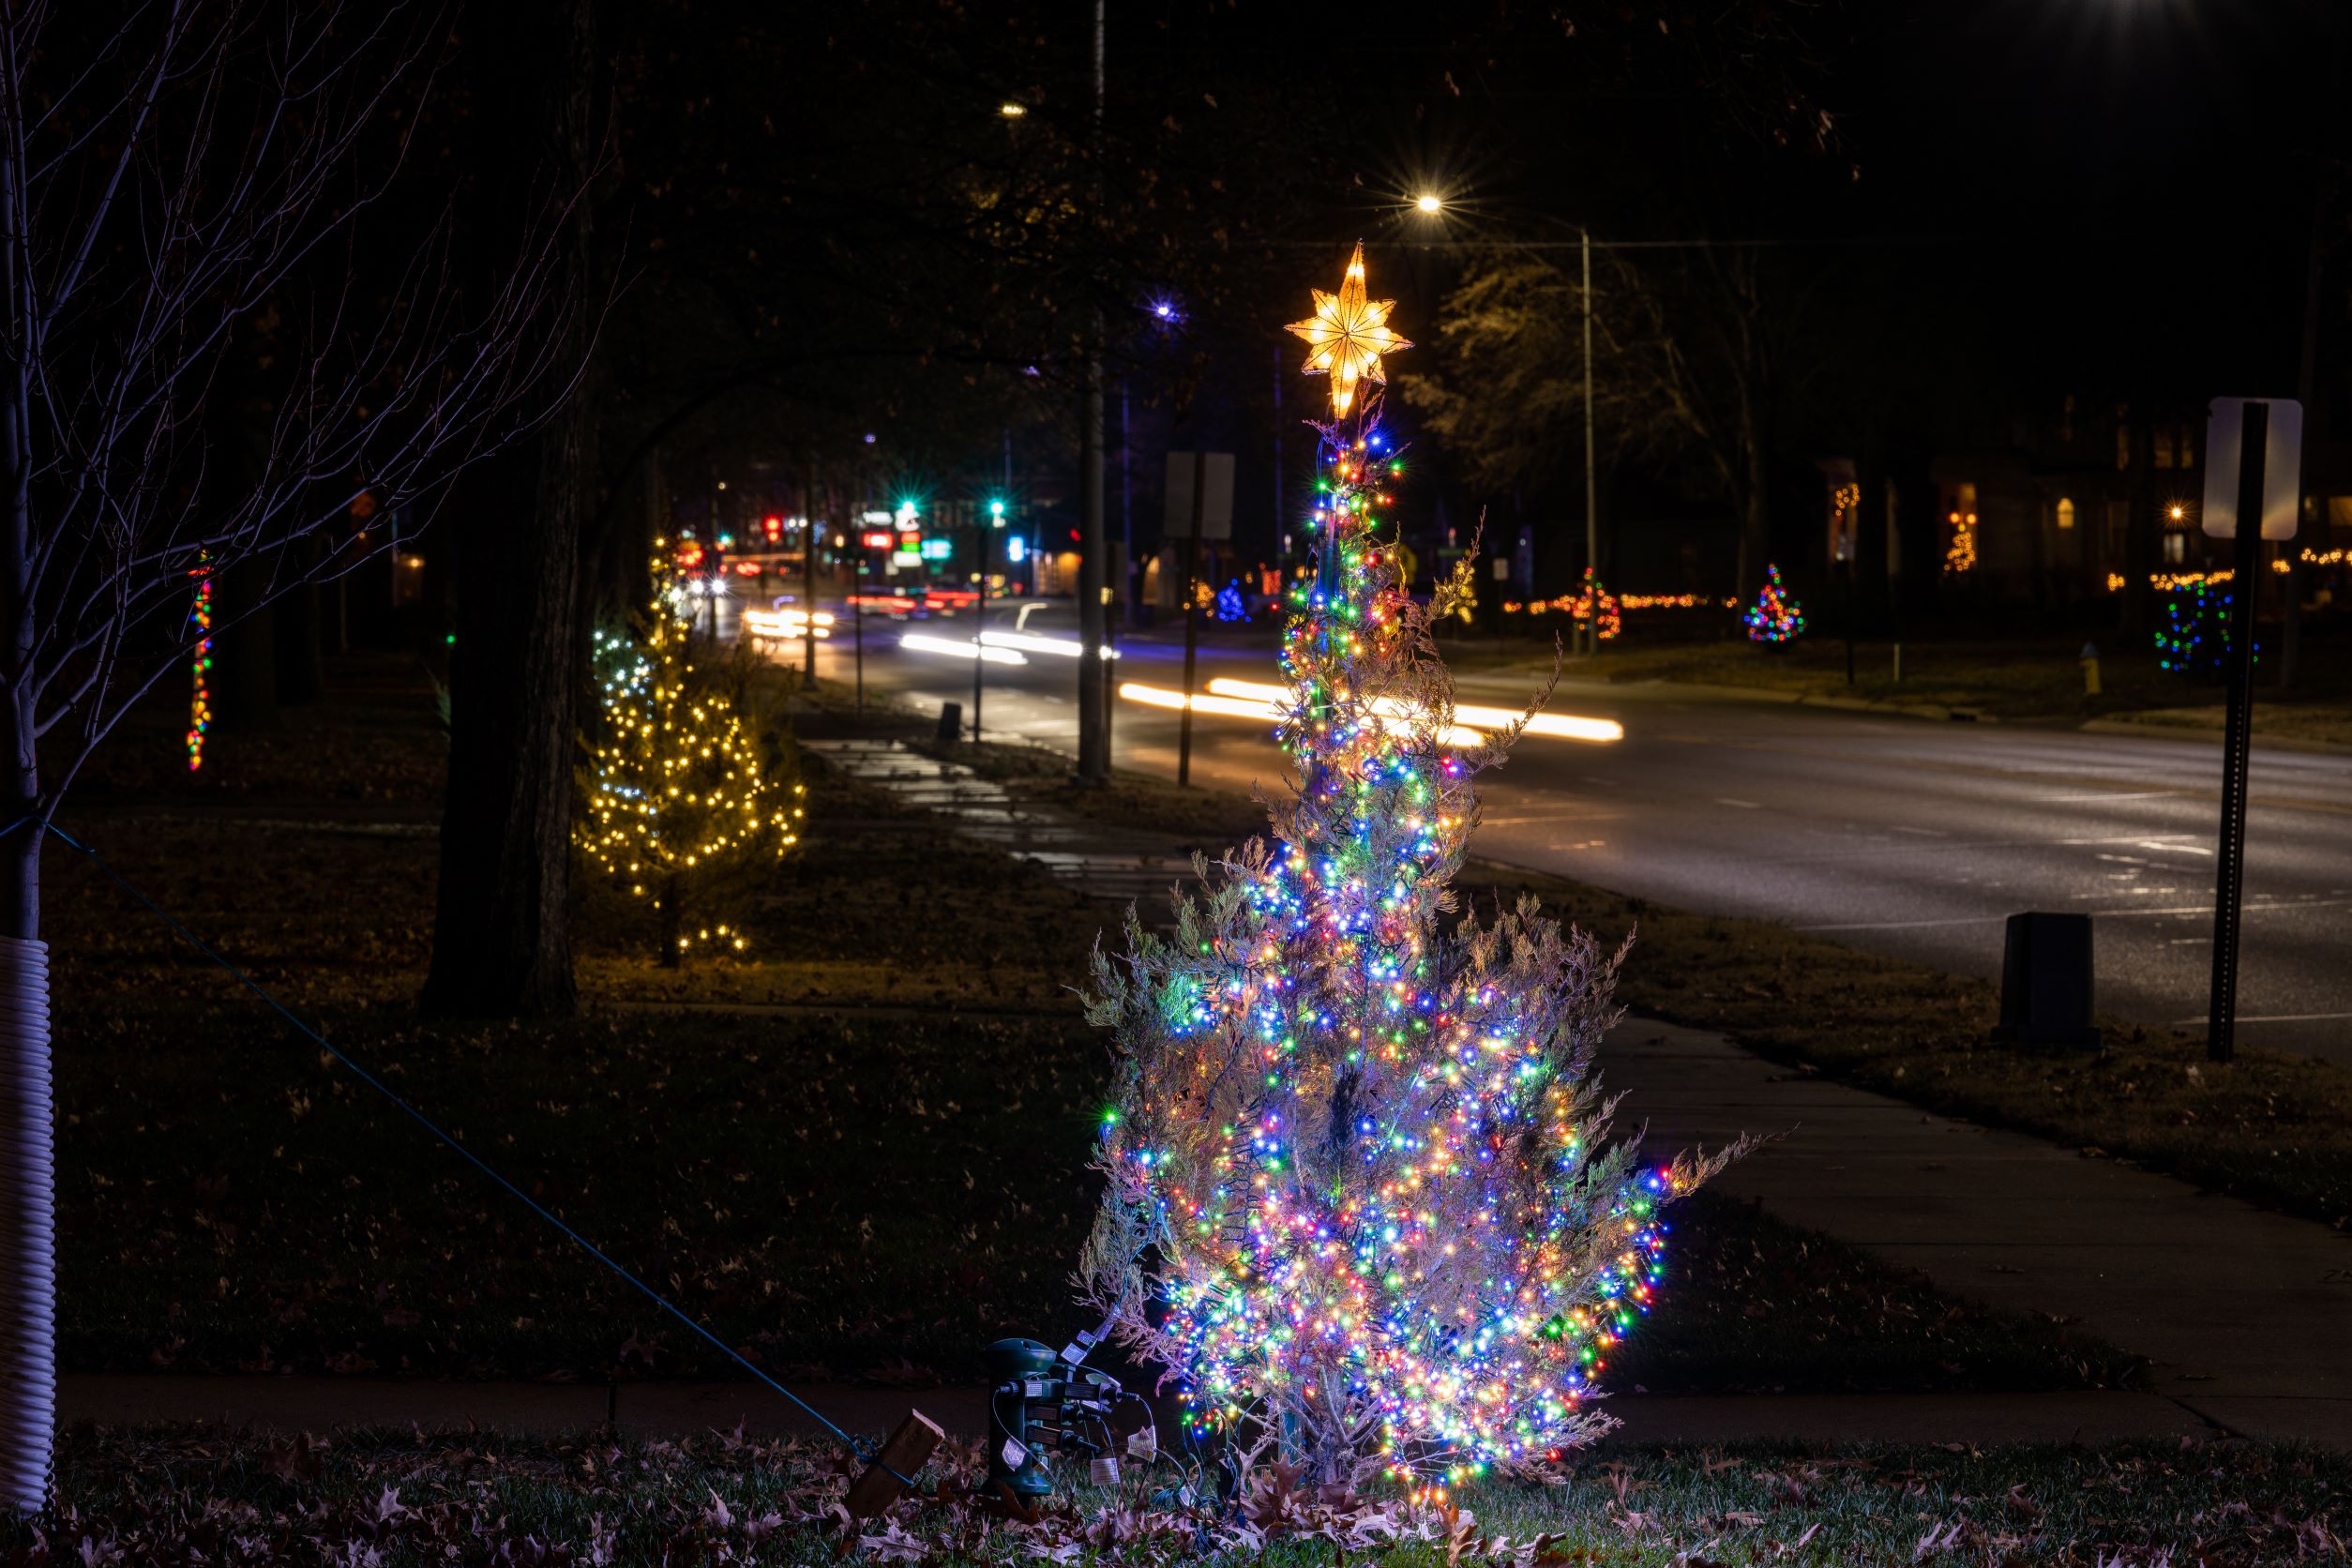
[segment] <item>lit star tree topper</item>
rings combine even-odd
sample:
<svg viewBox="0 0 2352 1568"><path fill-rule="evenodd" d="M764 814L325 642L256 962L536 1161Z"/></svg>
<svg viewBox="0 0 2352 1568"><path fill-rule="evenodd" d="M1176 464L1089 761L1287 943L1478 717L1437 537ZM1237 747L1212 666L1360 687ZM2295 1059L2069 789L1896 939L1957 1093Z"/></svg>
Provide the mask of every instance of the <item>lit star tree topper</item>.
<svg viewBox="0 0 2352 1568"><path fill-rule="evenodd" d="M1314 289L1315 314L1310 319L1289 324L1288 330L1304 339L1310 346L1304 371L1331 377L1334 419L1344 420L1351 411L1361 381L1385 385L1381 356L1412 347L1386 324L1395 301L1368 299L1362 242L1358 243L1349 263L1337 294Z"/></svg>
<svg viewBox="0 0 2352 1568"><path fill-rule="evenodd" d="M1648 1308L1666 1268L1665 1208L1739 1151L1647 1165L1607 1135L1611 1107L1592 1069L1621 955L1545 916L1536 901L1458 919L1453 886L1479 812L1471 777L1501 758L1518 727L1486 743L1455 731L1452 685L1428 629L1473 591L1466 560L1425 607L1409 593L1387 505L1405 468L1377 426L1377 393L1324 429L1319 573L1293 589L1282 658L1289 689L1276 731L1296 780L1270 807L1271 834L1203 867L1204 887L1178 897L1172 938L1128 921L1123 953L1097 955L1088 1016L1112 1032L1118 1066L1095 1158L1107 1186L1078 1278L1123 1340L1170 1371L1196 1423L1229 1433L1244 1468L1277 1454L1324 1481L1353 1484L1383 1470L1429 1485L1546 1459L1608 1425L1591 1406L1606 1354ZM1348 289L1363 300L1360 256Z"/></svg>

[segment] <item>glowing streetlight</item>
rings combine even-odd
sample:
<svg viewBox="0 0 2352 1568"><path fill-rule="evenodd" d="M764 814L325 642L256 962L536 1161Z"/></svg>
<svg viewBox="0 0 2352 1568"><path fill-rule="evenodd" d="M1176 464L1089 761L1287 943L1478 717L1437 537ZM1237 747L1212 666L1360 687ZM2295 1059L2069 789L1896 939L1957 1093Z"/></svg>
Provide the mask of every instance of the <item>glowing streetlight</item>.
<svg viewBox="0 0 2352 1568"><path fill-rule="evenodd" d="M1440 211L1443 205L1442 198L1433 193L1424 193L1417 198L1415 204L1419 211L1425 215L1435 215Z"/></svg>
<svg viewBox="0 0 2352 1568"><path fill-rule="evenodd" d="M1007 100L1000 105L1000 113L1003 117L1009 119L1016 119L1025 116L1028 111L1025 105L1016 101Z"/></svg>

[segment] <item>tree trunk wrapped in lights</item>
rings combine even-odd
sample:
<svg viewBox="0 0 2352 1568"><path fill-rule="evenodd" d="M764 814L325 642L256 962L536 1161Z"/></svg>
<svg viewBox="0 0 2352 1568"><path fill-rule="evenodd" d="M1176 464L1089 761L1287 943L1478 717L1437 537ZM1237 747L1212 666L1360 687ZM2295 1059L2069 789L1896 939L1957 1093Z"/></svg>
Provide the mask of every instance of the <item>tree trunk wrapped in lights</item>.
<svg viewBox="0 0 2352 1568"><path fill-rule="evenodd" d="M1425 609L1410 596L1383 532L1384 486L1401 472L1364 400L1325 430L1318 578L1295 589L1283 657L1289 691L1278 732L1298 771L1295 789L1271 808L1273 838L1240 849L1179 904L1173 941L1129 922L1125 954L1097 957L1089 1018L1115 1032L1120 1066L1096 1159L1108 1183L1079 1279L1128 1343L1171 1370L1199 1422L1230 1430L1244 1467L1277 1452L1324 1480L1353 1484L1381 1470L1434 1481L1544 1459L1608 1425L1590 1405L1606 1350L1647 1307L1664 1267L1663 1205L1711 1175L1737 1150L1639 1169L1630 1147L1606 1141L1611 1108L1591 1070L1621 956L1541 915L1536 903L1450 923L1455 878L1478 815L1472 776L1502 760L1519 727L1485 740L1461 731L1428 627L1472 592L1465 561ZM1339 314L1363 304L1361 252L1336 302ZM1310 335L1310 370L1349 365ZM1380 380L1377 355L1334 392Z"/></svg>
<svg viewBox="0 0 2352 1568"><path fill-rule="evenodd" d="M654 558L652 599L630 631L594 635L605 731L594 750L577 837L580 848L611 881L658 912L662 963L675 968L689 950L742 951L747 941L740 926L720 918L750 890L748 885L796 844L805 792L786 752L766 746L742 713L744 680L697 667L690 657L694 607L674 561L664 551Z"/></svg>

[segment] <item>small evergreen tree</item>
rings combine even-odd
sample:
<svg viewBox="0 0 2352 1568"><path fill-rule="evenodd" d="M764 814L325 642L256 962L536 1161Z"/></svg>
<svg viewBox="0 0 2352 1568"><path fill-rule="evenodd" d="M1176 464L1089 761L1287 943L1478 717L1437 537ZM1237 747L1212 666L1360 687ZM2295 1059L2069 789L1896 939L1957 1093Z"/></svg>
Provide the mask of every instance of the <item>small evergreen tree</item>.
<svg viewBox="0 0 2352 1568"><path fill-rule="evenodd" d="M755 881L796 844L805 791L783 746L765 745L745 720L746 671L704 670L690 659L692 606L674 564L657 540L652 599L626 631L595 633L594 652L601 690L602 739L592 747L585 804L574 834L579 846L610 880L658 911L661 961L672 968L696 947L740 951L746 945L740 925L724 918Z"/></svg>
<svg viewBox="0 0 2352 1568"><path fill-rule="evenodd" d="M1176 1374L1197 1419L1232 1431L1244 1467L1277 1451L1323 1480L1353 1483L1380 1469L1428 1478L1539 1458L1606 1425L1588 1405L1606 1352L1647 1308L1663 1269L1662 1206L1717 1169L1728 1153L1646 1169L1607 1136L1610 1109L1591 1071L1621 957L1543 916L1532 898L1487 922L1458 918L1451 884L1478 816L1471 776L1500 760L1517 731L1455 750L1452 687L1428 629L1473 592L1469 561L1456 567L1425 611L1409 594L1378 512L1399 464L1362 406L1326 428L1318 577L1294 588L1283 657L1290 693L1278 733L1297 767L1296 789L1271 807L1272 842L1254 841L1221 863L1198 897L1180 896L1172 942L1128 922L1123 955L1097 954L1088 1016L1114 1033L1118 1074L1095 1160L1108 1184L1079 1280L1123 1339ZM1362 305L1360 259L1335 305Z"/></svg>
<svg viewBox="0 0 2352 1568"><path fill-rule="evenodd" d="M1767 580L1755 604L1744 612L1743 619L1751 641L1772 648L1784 648L1803 633L1806 621L1801 605L1785 588L1776 564L1767 565Z"/></svg>

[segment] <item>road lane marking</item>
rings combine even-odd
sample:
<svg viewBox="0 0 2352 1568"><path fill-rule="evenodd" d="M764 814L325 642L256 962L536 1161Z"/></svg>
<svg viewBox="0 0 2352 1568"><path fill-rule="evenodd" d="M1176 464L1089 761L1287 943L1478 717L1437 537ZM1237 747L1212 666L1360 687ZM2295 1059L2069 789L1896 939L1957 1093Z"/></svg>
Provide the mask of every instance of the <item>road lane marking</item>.
<svg viewBox="0 0 2352 1568"><path fill-rule="evenodd" d="M1897 825L1891 828L1893 832L1921 837L1949 837L1949 834L1941 830L1918 827Z"/></svg>
<svg viewBox="0 0 2352 1568"><path fill-rule="evenodd" d="M2337 1012L2298 1015L2236 1016L2234 1020L2240 1024L2352 1020L2352 1012ZM2195 1017L2172 1020L2175 1027L2208 1023L2209 1016L2201 1014Z"/></svg>
<svg viewBox="0 0 2352 1568"><path fill-rule="evenodd" d="M1760 803L1728 797L1717 797L1716 804L1745 809L1762 809Z"/></svg>
<svg viewBox="0 0 2352 1568"><path fill-rule="evenodd" d="M2172 790L2133 792L2095 792L2035 795L2027 797L2029 801L2037 803L2059 803L2107 802L2144 799L2169 798L2179 792Z"/></svg>

